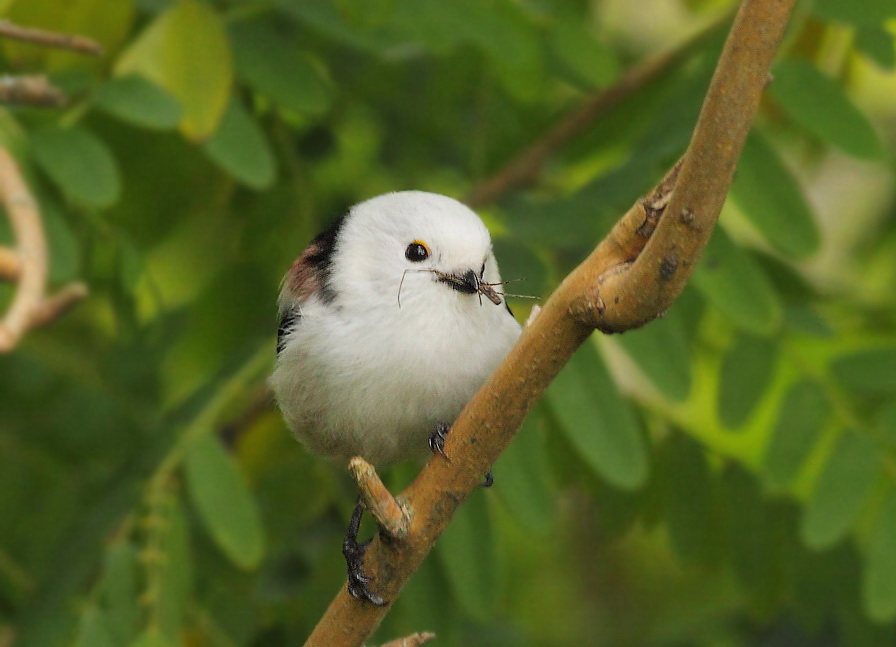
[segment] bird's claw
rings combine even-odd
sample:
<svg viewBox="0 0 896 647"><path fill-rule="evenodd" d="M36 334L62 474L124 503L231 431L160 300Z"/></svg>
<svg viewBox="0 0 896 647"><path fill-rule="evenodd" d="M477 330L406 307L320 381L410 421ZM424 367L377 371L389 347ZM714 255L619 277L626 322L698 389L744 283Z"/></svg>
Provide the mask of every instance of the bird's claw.
<svg viewBox="0 0 896 647"><path fill-rule="evenodd" d="M429 447L433 454L438 454L450 462L450 459L444 451L444 444L448 435L451 430L451 426L445 423L437 423L435 431L429 436ZM485 488L491 487L494 483L494 478L490 469L485 475L484 480L481 486Z"/></svg>
<svg viewBox="0 0 896 647"><path fill-rule="evenodd" d="M362 601L367 601L377 606L383 606L387 603L379 596L371 592L366 585L374 579L364 574L363 567L365 554L371 542L370 540L362 543L357 542L357 536L364 507L359 499L352 516L349 527L343 542L343 554L347 565L348 579L347 590L352 597Z"/></svg>
<svg viewBox="0 0 896 647"><path fill-rule="evenodd" d="M364 555L371 541L359 543L353 538L347 537L343 545L343 554L347 563L348 581L347 588L350 595L358 600L367 601L377 606L385 606L384 600L369 590L367 584L374 580L363 572Z"/></svg>
<svg viewBox="0 0 896 647"><path fill-rule="evenodd" d="M432 453L440 455L447 460L450 460L444 450L444 444L449 432L450 432L451 426L445 423L437 423L435 431L429 436L429 446Z"/></svg>

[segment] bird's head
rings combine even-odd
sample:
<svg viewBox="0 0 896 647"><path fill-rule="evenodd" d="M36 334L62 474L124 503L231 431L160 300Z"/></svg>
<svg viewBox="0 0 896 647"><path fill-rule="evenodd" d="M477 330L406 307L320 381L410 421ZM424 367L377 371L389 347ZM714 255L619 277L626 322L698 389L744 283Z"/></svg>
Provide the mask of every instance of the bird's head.
<svg viewBox="0 0 896 647"><path fill-rule="evenodd" d="M503 302L488 284L500 281L488 231L478 216L466 206L449 197L418 191L406 191L382 195L359 204L351 209L342 225L333 258L332 286L338 294L364 302L374 298L378 305L405 307L443 303L479 304L483 295L495 305Z"/></svg>

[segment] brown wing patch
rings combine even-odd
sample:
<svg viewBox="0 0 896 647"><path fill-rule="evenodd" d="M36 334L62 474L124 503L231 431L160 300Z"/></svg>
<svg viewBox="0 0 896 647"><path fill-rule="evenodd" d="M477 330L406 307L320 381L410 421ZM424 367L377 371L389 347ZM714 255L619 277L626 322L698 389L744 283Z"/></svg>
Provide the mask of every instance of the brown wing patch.
<svg viewBox="0 0 896 647"><path fill-rule="evenodd" d="M321 290L320 266L316 261L322 251L317 241L313 241L293 263L286 276L286 286L291 295L301 300L305 300L314 293Z"/></svg>

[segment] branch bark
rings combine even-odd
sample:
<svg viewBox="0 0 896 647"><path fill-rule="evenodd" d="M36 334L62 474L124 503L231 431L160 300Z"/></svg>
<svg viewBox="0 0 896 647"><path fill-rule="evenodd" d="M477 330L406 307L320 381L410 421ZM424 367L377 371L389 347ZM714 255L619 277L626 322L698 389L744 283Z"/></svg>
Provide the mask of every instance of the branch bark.
<svg viewBox="0 0 896 647"><path fill-rule="evenodd" d="M16 241L16 250L0 249L0 278L16 281L16 292L4 317L0 322L0 353L11 351L28 329L49 323L68 311L72 306L87 295L87 287L80 283L73 283L65 287L52 297L46 299L46 286L48 270L48 256L39 209L24 180L18 165L8 151L0 147L0 199L10 220Z"/></svg>
<svg viewBox="0 0 896 647"><path fill-rule="evenodd" d="M102 46L92 39L78 35L73 35L20 26L6 20L0 20L0 37L31 43L40 46L67 50L94 55L102 55L103 51Z"/></svg>
<svg viewBox="0 0 896 647"><path fill-rule="evenodd" d="M61 90L50 83L44 75L30 76L7 76L0 77L0 103L41 107L59 107L65 105L67 97ZM17 25L7 20L0 20L0 37L30 43L42 47L61 49L92 55L103 55L103 50L100 44L93 40L83 36L54 32Z"/></svg>
<svg viewBox="0 0 896 647"><path fill-rule="evenodd" d="M458 417L444 446L450 462L436 455L396 500L409 514L410 526L400 540L381 530L366 553L365 571L374 578L374 592L390 603L383 608L354 600L343 586L309 638L306 646L360 645L374 632L401 590L450 521L456 509L479 484L482 476L509 444L529 410L582 342L597 328L611 333L635 328L659 316L680 293L711 234L732 179L733 173L795 0L743 0L720 59L687 153L657 188L628 211L596 250L561 283L504 361Z"/></svg>
<svg viewBox="0 0 896 647"><path fill-rule="evenodd" d="M67 103L67 97L61 90L49 83L45 76L0 76L0 103L19 105L26 105L38 107L59 107Z"/></svg>
<svg viewBox="0 0 896 647"><path fill-rule="evenodd" d="M423 632L414 634L405 638L394 640L379 646L382 647L418 647L428 642L436 637L435 634L427 632Z"/></svg>

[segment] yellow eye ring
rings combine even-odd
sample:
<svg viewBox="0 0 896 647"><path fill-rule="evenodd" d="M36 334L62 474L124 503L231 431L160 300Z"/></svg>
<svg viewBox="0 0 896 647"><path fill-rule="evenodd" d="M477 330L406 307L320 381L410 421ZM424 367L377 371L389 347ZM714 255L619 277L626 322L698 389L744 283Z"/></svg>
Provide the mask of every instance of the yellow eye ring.
<svg viewBox="0 0 896 647"><path fill-rule="evenodd" d="M430 254L430 251L427 245L423 241L415 240L409 244L405 251L405 256L407 260L414 262L420 262L428 258Z"/></svg>

